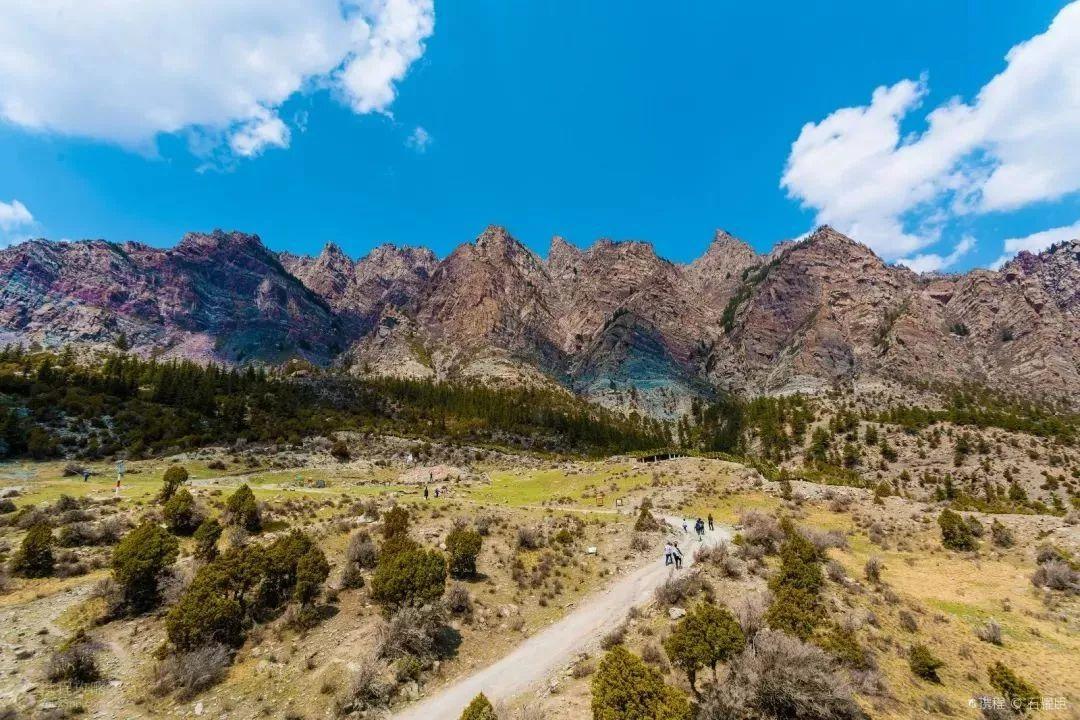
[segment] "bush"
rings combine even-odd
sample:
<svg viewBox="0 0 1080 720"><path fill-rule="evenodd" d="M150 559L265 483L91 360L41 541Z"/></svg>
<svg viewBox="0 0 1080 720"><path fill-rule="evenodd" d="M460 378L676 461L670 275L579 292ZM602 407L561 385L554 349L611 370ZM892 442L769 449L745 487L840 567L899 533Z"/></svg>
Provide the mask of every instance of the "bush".
<svg viewBox="0 0 1080 720"><path fill-rule="evenodd" d="M158 600L158 582L163 571L176 560L178 553L178 543L176 538L154 523L147 521L125 535L113 552L111 565L113 578L120 586L126 606L135 612L144 611L155 606Z"/></svg>
<svg viewBox="0 0 1080 720"><path fill-rule="evenodd" d="M685 599L694 595L702 589L702 580L696 573L680 576L670 576L654 590L654 596L657 603L662 606L673 606Z"/></svg>
<svg viewBox="0 0 1080 720"><path fill-rule="evenodd" d="M168 639L180 651L190 651L215 643L236 647L242 643L244 628L247 623L247 594L262 580L267 562L262 549L241 548L231 550L199 569L187 590L169 612L165 622Z"/></svg>
<svg viewBox="0 0 1080 720"><path fill-rule="evenodd" d="M18 509L14 502L10 499L6 498L2 498L0 501L0 514L6 514L15 512Z"/></svg>
<svg viewBox="0 0 1080 720"><path fill-rule="evenodd" d="M441 597L445 589L447 571L445 557L439 551L414 548L391 554L383 553L373 576L371 586L372 598L385 605L394 607L410 605L421 605L434 602Z"/></svg>
<svg viewBox="0 0 1080 720"><path fill-rule="evenodd" d="M940 514L938 520L942 535L942 545L949 549L959 551L971 551L977 549L978 544L970 527L959 514L946 508Z"/></svg>
<svg viewBox="0 0 1080 720"><path fill-rule="evenodd" d="M919 644L915 644L910 648L909 655L909 666L912 672L918 677L932 682L939 683L940 679L937 672L940 668L944 666L944 662L934 656L926 646Z"/></svg>
<svg viewBox="0 0 1080 720"><path fill-rule="evenodd" d="M761 547L768 554L774 554L785 537L785 533L780 523L772 516L756 510L749 510L742 513L740 517L740 523L742 527L742 537L747 544Z"/></svg>
<svg viewBox="0 0 1080 720"><path fill-rule="evenodd" d="M227 647L219 643L213 643L188 652L180 652L169 654L156 666L153 691L161 696L177 690L180 700L187 699L216 684L224 678L231 659L231 653Z"/></svg>
<svg viewBox="0 0 1080 720"><path fill-rule="evenodd" d="M341 462L348 462L351 458L351 454L346 443L341 439L336 439L332 445L330 452L331 456Z"/></svg>
<svg viewBox="0 0 1080 720"><path fill-rule="evenodd" d="M75 686L79 686L95 682L101 677L92 646L83 636L78 636L65 643L50 655L46 669L46 676L49 681L55 683L63 683Z"/></svg>
<svg viewBox="0 0 1080 720"><path fill-rule="evenodd" d="M517 528L517 549L532 550L540 548L543 544L543 538L539 530L534 527L528 526L522 526Z"/></svg>
<svg viewBox="0 0 1080 720"><path fill-rule="evenodd" d="M368 532L362 530L351 534L346 550L346 561L362 569L372 569L377 565L378 553L375 544Z"/></svg>
<svg viewBox="0 0 1080 720"><path fill-rule="evenodd" d="M661 675L619 644L606 653L591 681L593 720L689 720L693 717L691 705L686 697L676 689L665 684Z"/></svg>
<svg viewBox="0 0 1080 720"><path fill-rule="evenodd" d="M977 628L976 633L977 637L981 640L998 646L1002 645L1002 632L1000 624L991 617L983 626Z"/></svg>
<svg viewBox="0 0 1080 720"><path fill-rule="evenodd" d="M491 703L483 693L479 693L470 703L461 715L460 720L499 720Z"/></svg>
<svg viewBox="0 0 1080 720"><path fill-rule="evenodd" d="M627 624L621 624L600 638L600 648L604 650L609 650L616 646L624 643L628 630Z"/></svg>
<svg viewBox="0 0 1080 720"><path fill-rule="evenodd" d="M180 489L166 502L162 512L168 530L177 535L186 536L191 535L199 526L202 520L194 498L188 490Z"/></svg>
<svg viewBox="0 0 1080 720"><path fill-rule="evenodd" d="M991 539L993 544L998 547L1005 548L1012 548L1015 544L1015 537L1011 530L1005 525L995 518L991 525Z"/></svg>
<svg viewBox="0 0 1080 720"><path fill-rule="evenodd" d="M871 556L865 564L864 573L867 580L875 584L881 584L881 572L884 566L880 558L876 556Z"/></svg>
<svg viewBox="0 0 1080 720"><path fill-rule="evenodd" d="M641 504L638 516L635 522L634 529L637 532L653 532L661 529L661 525L652 514L650 510L650 503L647 501Z"/></svg>
<svg viewBox="0 0 1080 720"><path fill-rule="evenodd" d="M227 499L225 510L225 524L240 527L248 532L257 533L261 531L262 525L261 515L258 504L248 484L243 484Z"/></svg>
<svg viewBox="0 0 1080 720"><path fill-rule="evenodd" d="M821 557L816 548L802 535L788 525L785 540L780 550L781 563L777 572L770 580L769 585L775 597L765 617L772 629L782 630L801 639L808 639L824 613L820 594L825 582L821 566Z"/></svg>
<svg viewBox="0 0 1080 720"><path fill-rule="evenodd" d="M300 557L296 564L295 577L294 600L301 605L307 605L317 598L329 573L330 568L323 552L319 547L313 546Z"/></svg>
<svg viewBox="0 0 1080 720"><path fill-rule="evenodd" d="M702 602L677 623L672 633L663 640L663 647L672 664L681 669L686 674L692 690L698 695L696 683L697 671L709 667L715 675L717 665L727 661L745 647L746 639L742 630L735 618L726 608Z"/></svg>
<svg viewBox="0 0 1080 720"><path fill-rule="evenodd" d="M447 590L443 602L444 607L450 612L455 615L469 615L472 611L472 601L467 588L462 583L453 583Z"/></svg>
<svg viewBox="0 0 1080 720"><path fill-rule="evenodd" d="M1080 573L1072 568L1066 561L1051 559L1040 563L1031 578L1031 582L1036 586L1072 594L1080 593Z"/></svg>
<svg viewBox="0 0 1080 720"><path fill-rule="evenodd" d="M12 573L29 578L47 577L53 573L55 561L52 551L53 539L51 529L46 523L40 523L31 527L23 539L19 549L12 561Z"/></svg>
<svg viewBox="0 0 1080 720"><path fill-rule="evenodd" d="M439 643L445 622L443 614L437 605L428 605L421 607L404 607L393 614L387 622L380 626L376 639L377 656L391 660L410 656L426 661L432 660L439 655Z"/></svg>
<svg viewBox="0 0 1080 720"><path fill-rule="evenodd" d="M222 527L216 519L210 518L203 521L194 532L195 547L193 553L196 560L202 563L212 562L218 555L217 543L222 533Z"/></svg>
<svg viewBox="0 0 1080 720"><path fill-rule="evenodd" d="M1019 714L1025 714L1038 708L1041 703L1041 696L1037 689L1031 684L1018 676L1009 668L999 661L989 668L989 678L991 686L997 690L1012 706Z"/></svg>
<svg viewBox="0 0 1080 720"><path fill-rule="evenodd" d="M851 626L837 624L832 626L827 633L815 641L817 645L840 661L844 665L855 670L867 670L872 668L872 661L866 650L860 645L854 630Z"/></svg>
<svg viewBox="0 0 1080 720"><path fill-rule="evenodd" d="M410 517L407 509L398 505L396 505L383 514L383 525L382 530L384 538L388 540L395 537L407 535L410 522Z"/></svg>
<svg viewBox="0 0 1080 720"><path fill-rule="evenodd" d="M446 539L446 546L449 557L449 567L451 575L460 578L473 577L476 573L476 560L482 548L482 536L476 531L458 524L448 535Z"/></svg>
<svg viewBox="0 0 1080 720"><path fill-rule="evenodd" d="M759 632L746 649L729 663L729 673L725 682L715 687L702 704L697 720L792 720L856 720L864 717L854 701L848 684L834 669L834 664L827 654L820 649L780 632L766 629Z"/></svg>
<svg viewBox="0 0 1080 720"><path fill-rule="evenodd" d="M162 487L158 496L159 502L165 503L170 500L181 486L189 480L189 475L184 467L177 465L173 465L168 468L164 474Z"/></svg>

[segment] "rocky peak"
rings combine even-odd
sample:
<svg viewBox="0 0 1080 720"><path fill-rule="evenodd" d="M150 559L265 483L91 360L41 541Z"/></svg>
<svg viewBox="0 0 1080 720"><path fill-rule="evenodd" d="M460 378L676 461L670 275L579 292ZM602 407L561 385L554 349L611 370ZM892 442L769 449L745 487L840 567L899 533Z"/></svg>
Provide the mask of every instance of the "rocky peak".
<svg viewBox="0 0 1080 720"><path fill-rule="evenodd" d="M195 257L221 253L268 253L266 249L258 235L244 233L236 231L226 232L220 229L216 229L210 233L189 232L184 235L174 252L184 255Z"/></svg>
<svg viewBox="0 0 1080 720"><path fill-rule="evenodd" d="M328 266L352 266L352 261L336 243L328 241L324 246L318 258L321 263Z"/></svg>

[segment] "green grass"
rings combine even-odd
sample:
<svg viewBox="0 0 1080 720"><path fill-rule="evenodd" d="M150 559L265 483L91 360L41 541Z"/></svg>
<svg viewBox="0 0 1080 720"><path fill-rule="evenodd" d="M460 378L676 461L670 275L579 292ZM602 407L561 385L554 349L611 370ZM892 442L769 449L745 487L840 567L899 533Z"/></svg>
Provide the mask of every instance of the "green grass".
<svg viewBox="0 0 1080 720"><path fill-rule="evenodd" d="M576 474L569 474L562 470L527 471L523 473L495 472L491 474L491 484L470 490L470 496L477 501L519 507L569 498L568 506L585 507L596 507L595 490L604 493L604 507L613 508L616 499L626 494L635 487L648 485L649 478L642 474L621 475L629 466L617 466L599 471Z"/></svg>

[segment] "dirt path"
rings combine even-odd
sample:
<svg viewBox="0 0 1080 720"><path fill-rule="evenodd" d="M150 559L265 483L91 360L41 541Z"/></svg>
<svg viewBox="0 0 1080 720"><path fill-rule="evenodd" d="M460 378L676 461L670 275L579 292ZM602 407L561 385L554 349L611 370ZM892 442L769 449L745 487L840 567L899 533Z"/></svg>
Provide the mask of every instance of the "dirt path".
<svg viewBox="0 0 1080 720"><path fill-rule="evenodd" d="M511 699L551 676L621 623L630 607L650 601L654 591L674 570L664 565L658 540L657 559L616 582L606 589L588 598L570 614L523 642L505 657L486 668L456 682L429 698L419 701L393 716L394 720L428 720L457 718L472 699L481 692L494 702ZM678 540L684 551L687 568L691 564L694 550L699 544L693 531L683 536L680 518L666 518ZM730 529L720 527L706 536L704 544L712 544L731 537Z"/></svg>

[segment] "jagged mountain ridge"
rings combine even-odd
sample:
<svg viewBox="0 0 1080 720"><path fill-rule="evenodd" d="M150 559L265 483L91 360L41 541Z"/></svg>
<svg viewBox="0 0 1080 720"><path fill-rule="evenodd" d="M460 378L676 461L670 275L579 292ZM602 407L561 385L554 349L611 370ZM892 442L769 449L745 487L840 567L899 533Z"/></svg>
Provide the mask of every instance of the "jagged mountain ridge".
<svg viewBox="0 0 1080 720"><path fill-rule="evenodd" d="M704 255L688 265L676 264L659 257L648 243L600 241L582 250L556 237L545 260L515 240L503 228L491 227L440 261L427 249L382 245L355 262L332 243L317 258L270 252L256 236L237 233L188 234L175 249L161 250L133 243L31 241L0 251L0 341L108 345L123 332L135 351L236 363L303 357L319 363L337 363L357 373L480 379L491 382L555 384L614 405L629 401L653 412L672 412L689 397L728 390L746 394L823 389L862 381L972 383L1079 403L1080 389L1080 242L1063 243L1039 254L1022 253L998 271L975 270L963 275L921 276L884 262L864 246L826 226L765 256L720 230Z"/></svg>

